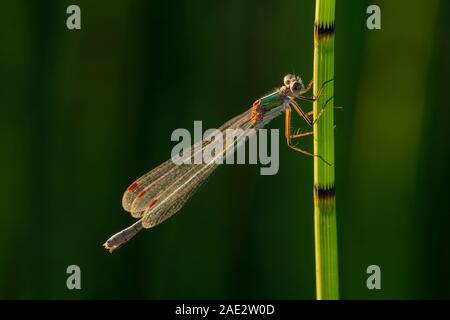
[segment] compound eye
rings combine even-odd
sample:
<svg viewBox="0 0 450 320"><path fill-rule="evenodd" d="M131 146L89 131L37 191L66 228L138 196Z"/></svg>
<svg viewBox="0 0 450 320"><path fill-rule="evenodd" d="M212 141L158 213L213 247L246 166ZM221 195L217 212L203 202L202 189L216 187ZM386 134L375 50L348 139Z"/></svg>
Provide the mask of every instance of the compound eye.
<svg viewBox="0 0 450 320"><path fill-rule="evenodd" d="M287 86L289 86L291 82L291 81L296 77L291 74L289 74L285 76L283 80L284 84Z"/></svg>
<svg viewBox="0 0 450 320"><path fill-rule="evenodd" d="M303 85L302 83L298 81L293 81L295 82L291 82L290 87L290 88L293 93L297 93L301 91L303 89Z"/></svg>

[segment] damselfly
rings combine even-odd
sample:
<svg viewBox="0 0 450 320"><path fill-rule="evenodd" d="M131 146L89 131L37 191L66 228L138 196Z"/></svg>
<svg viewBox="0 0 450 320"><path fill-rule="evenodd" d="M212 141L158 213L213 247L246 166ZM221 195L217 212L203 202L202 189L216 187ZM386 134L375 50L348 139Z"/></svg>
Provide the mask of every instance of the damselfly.
<svg viewBox="0 0 450 320"><path fill-rule="evenodd" d="M176 164L170 159L141 177L131 184L125 192L122 199L123 208L131 214L133 218L140 218L136 223L112 236L105 242L104 247L112 252L128 241L143 228L151 228L166 220L182 208L187 201L218 166L214 158L209 162L200 164L188 163ZM285 134L287 143L290 148L307 155L319 157L324 161L321 157L301 149L294 144L292 140L313 134L313 132L291 133L291 113L293 109L311 128L322 114L326 105L324 104L316 119L311 120L312 112L305 113L297 103L296 99L311 101L318 99L326 83L322 85L317 97L304 95L312 87L312 81L305 87L300 77L288 74L283 79L284 85L267 95L255 101L250 109L227 122L218 129L223 132L228 129L241 129L240 141L244 144L249 130L257 130L264 127L270 121L285 112ZM195 152L201 152L209 143L207 138L191 147L191 150L198 150L193 153L189 153L188 157L195 158ZM223 147L223 154L217 156L221 156L234 146L235 141L227 141Z"/></svg>

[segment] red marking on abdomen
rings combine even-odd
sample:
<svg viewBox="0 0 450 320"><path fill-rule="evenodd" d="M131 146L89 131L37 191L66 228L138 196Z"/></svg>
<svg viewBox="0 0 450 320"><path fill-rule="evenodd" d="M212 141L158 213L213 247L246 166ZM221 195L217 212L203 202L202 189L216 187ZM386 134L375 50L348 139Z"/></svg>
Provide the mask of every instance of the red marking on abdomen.
<svg viewBox="0 0 450 320"><path fill-rule="evenodd" d="M130 191L134 191L139 185L139 183L135 182L133 184L129 186L128 190Z"/></svg>
<svg viewBox="0 0 450 320"><path fill-rule="evenodd" d="M152 208L156 203L157 201L157 199L153 199L155 200L151 200L153 201L149 204L148 209Z"/></svg>
<svg viewBox="0 0 450 320"><path fill-rule="evenodd" d="M145 189L141 191L137 196L137 198L140 198L148 191Z"/></svg>

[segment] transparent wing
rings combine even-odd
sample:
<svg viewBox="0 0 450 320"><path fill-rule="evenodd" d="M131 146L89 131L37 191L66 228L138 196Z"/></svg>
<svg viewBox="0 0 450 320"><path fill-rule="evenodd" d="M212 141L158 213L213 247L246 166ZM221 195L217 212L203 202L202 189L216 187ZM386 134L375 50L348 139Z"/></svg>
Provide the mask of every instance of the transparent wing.
<svg viewBox="0 0 450 320"><path fill-rule="evenodd" d="M142 221L142 226L145 228L150 228L164 221L180 210L191 197L200 187L214 171L218 167L217 163L212 165L196 165L191 176L184 180L184 176L182 179L160 194L160 202L144 211Z"/></svg>
<svg viewBox="0 0 450 320"><path fill-rule="evenodd" d="M200 186L195 184L201 184L212 172L216 167L214 159L212 163L204 164L193 164L196 153L203 153L205 147L215 142L207 137L206 139L197 143L191 147L192 152L180 158L181 162L190 157L190 164L176 164L170 159L151 171L141 177L131 184L125 192L122 199L122 203L125 210L130 212L132 216L138 218L149 214L155 216L155 211L150 210L154 207L160 210L168 210L170 205L174 206L171 201L183 201L183 196L190 195ZM253 121L251 117L252 113L250 109L221 126L219 129L223 134L227 129L251 129ZM224 141L223 153L232 147L230 142ZM199 181L199 179L203 180L199 183L194 183ZM175 192L179 187L179 193ZM172 195L171 192L176 193Z"/></svg>
<svg viewBox="0 0 450 320"><path fill-rule="evenodd" d="M150 203L149 207L145 209L142 218L142 226L145 228L150 228L164 221L181 209L190 198L214 171L217 167L216 159L225 155L228 151L233 151L243 144L248 137L257 131L250 131L253 127L253 121L251 120L250 113L246 112L232 120L233 121L220 129L223 133L227 129L242 129L241 133L230 139L225 139L223 144L222 153L216 155L207 163L203 164L191 165L189 170L180 175L176 175L166 187L156 194Z"/></svg>
<svg viewBox="0 0 450 320"><path fill-rule="evenodd" d="M156 180L175 167L175 165L170 159L158 166L158 167L147 173L132 183L127 189L123 195L122 200L122 204L123 208L127 211L132 212L131 207L133 202L140 193L150 184Z"/></svg>
<svg viewBox="0 0 450 320"><path fill-rule="evenodd" d="M165 182L169 181L164 179L173 171L178 171L179 175L190 168L183 165L178 165L169 159L154 169L139 178L130 185L124 193L122 199L122 205L125 210L131 212L133 216L139 217L138 212L133 206L134 201L146 195L142 200L148 199L151 194L146 194L151 187L158 184L162 187ZM191 150L200 150L203 148L199 148L203 141L199 141L191 147ZM188 157L192 160L196 153L192 154L188 154L180 159L183 163Z"/></svg>

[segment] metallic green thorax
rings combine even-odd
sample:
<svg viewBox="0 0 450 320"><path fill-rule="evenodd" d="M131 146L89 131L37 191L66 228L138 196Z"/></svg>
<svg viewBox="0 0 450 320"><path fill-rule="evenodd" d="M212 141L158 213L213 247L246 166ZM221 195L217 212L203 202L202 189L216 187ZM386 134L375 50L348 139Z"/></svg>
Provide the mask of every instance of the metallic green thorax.
<svg viewBox="0 0 450 320"><path fill-rule="evenodd" d="M281 106L285 102L287 98L286 98L285 94L281 93L280 90L276 90L276 91L263 97L259 100L260 104L260 108L265 112L277 107Z"/></svg>

